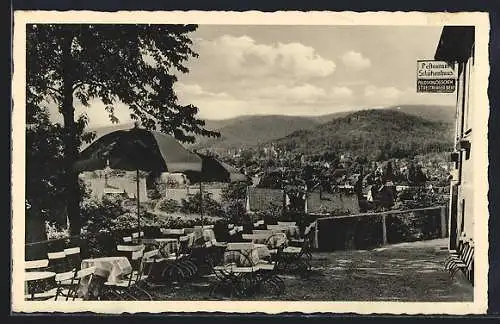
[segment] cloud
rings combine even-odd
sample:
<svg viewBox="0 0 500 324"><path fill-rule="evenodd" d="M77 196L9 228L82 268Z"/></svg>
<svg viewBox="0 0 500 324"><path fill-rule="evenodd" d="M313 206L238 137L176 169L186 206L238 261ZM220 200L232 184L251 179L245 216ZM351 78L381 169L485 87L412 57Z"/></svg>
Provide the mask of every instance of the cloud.
<svg viewBox="0 0 500 324"><path fill-rule="evenodd" d="M367 68L371 66L371 62L368 58L364 57L361 53L353 51L349 51L344 54L341 59L342 59L343 64L348 67L351 68L359 70Z"/></svg>
<svg viewBox="0 0 500 324"><path fill-rule="evenodd" d="M259 77L273 75L283 75L290 76L297 79L320 78L328 76L335 72L336 66L334 62L319 55L313 47L307 46L297 42L289 43L260 44L250 37L246 36L237 37L229 35L224 35L212 40L202 40L199 42L201 58L213 66L219 65L219 68L225 72L236 76Z"/></svg>
<svg viewBox="0 0 500 324"><path fill-rule="evenodd" d="M197 84L187 84L179 82L175 84L175 91L179 96L184 97L211 97L224 98L231 97L227 93L223 92L213 92L205 90L203 87Z"/></svg>
<svg viewBox="0 0 500 324"><path fill-rule="evenodd" d="M391 86L389 87L379 87L372 85L368 85L370 86L365 87L364 92L365 97L374 98L393 100L391 99L397 99L402 93L402 91L396 88Z"/></svg>
<svg viewBox="0 0 500 324"><path fill-rule="evenodd" d="M353 91L349 88L345 86L339 86L341 87L335 86L333 87L332 87L330 92L333 97L346 98L352 97L353 93Z"/></svg>
<svg viewBox="0 0 500 324"><path fill-rule="evenodd" d="M273 99L286 101L299 102L312 102L324 97L327 95L325 90L322 88L314 86L310 84L304 84L300 85L294 86L289 87L284 85L279 85L258 89L256 89L254 93L257 97L265 99Z"/></svg>

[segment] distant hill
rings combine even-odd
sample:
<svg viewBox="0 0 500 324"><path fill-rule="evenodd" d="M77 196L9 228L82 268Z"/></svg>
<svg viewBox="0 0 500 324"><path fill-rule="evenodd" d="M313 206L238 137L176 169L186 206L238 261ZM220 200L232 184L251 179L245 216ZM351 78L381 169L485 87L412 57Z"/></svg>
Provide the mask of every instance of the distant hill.
<svg viewBox="0 0 500 324"><path fill-rule="evenodd" d="M206 120L206 125L207 128L219 131L221 134L221 138L199 138L197 142L193 147L198 148L208 147L215 150L221 150L245 146L253 146L271 141L285 136L295 131L305 129L311 129L321 123L309 117L276 115L266 115L264 116L243 116L221 121Z"/></svg>
<svg viewBox="0 0 500 324"><path fill-rule="evenodd" d="M389 107L385 109L393 110L397 110L404 113L411 115L420 117L431 121L440 122L451 123L455 123L455 118L456 111L455 106L416 105L415 105L401 105L399 106Z"/></svg>
<svg viewBox="0 0 500 324"><path fill-rule="evenodd" d="M317 116L292 116L278 115L244 116L222 120L206 120L206 128L217 130L221 133L221 137L217 139L199 137L195 144L189 146L195 148L210 148L216 150L222 150L244 146L253 146L275 140L300 130L310 130L322 124L351 115L353 112L349 111ZM417 116L429 121L448 123L454 123L455 119L455 108L451 106L409 105L402 105L392 107L373 109L371 110L385 110L402 112L412 116ZM358 111L361 113L370 109Z"/></svg>
<svg viewBox="0 0 500 324"><path fill-rule="evenodd" d="M275 115L257 115L241 116L233 118L221 120L205 120L207 129L220 131L221 138L209 138L198 136L196 138L196 143L184 145L190 149L209 148L213 150L223 151L232 148L236 148L244 146L254 146L276 140L285 137L294 132L303 130L304 131L314 129L320 125L329 123L334 120L344 118L354 113L352 112L339 112L330 114L318 116L297 116ZM443 106L409 105L401 105L401 106L373 109L377 111L394 111L406 113L407 115L420 117L426 120L437 122L454 123L455 117L455 107ZM97 138L114 130L131 128L134 124L125 124L89 129L96 132ZM370 110L363 110L355 113L362 113Z"/></svg>
<svg viewBox="0 0 500 324"><path fill-rule="evenodd" d="M343 117L334 119L329 122L319 125L313 129L296 131L280 139L272 142L288 151L307 154L323 154L327 152L349 151L358 154L365 153L371 156L381 154L388 154L392 156L402 156L431 151L445 151L452 147L452 136L453 124L444 122L436 122L402 112L396 109L374 109L355 112Z"/></svg>

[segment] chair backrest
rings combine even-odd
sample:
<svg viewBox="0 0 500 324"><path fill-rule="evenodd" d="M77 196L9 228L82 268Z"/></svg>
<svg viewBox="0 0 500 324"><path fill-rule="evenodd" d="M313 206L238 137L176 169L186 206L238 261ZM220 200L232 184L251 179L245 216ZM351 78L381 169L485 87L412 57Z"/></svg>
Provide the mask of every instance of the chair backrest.
<svg viewBox="0 0 500 324"><path fill-rule="evenodd" d="M161 228L160 231L165 235L184 235L185 233L184 229L175 229Z"/></svg>
<svg viewBox="0 0 500 324"><path fill-rule="evenodd" d="M258 241L266 241L270 235L266 234L242 234L242 238L245 240L251 240L255 242Z"/></svg>
<svg viewBox="0 0 500 324"><path fill-rule="evenodd" d="M143 256L143 260L148 260L155 257L155 256L159 255L159 249L155 249L147 252L144 252Z"/></svg>
<svg viewBox="0 0 500 324"><path fill-rule="evenodd" d="M25 270L39 270L45 268L47 268L49 264L49 260L47 259L43 259L39 260L25 261Z"/></svg>
<svg viewBox="0 0 500 324"><path fill-rule="evenodd" d="M252 230L253 234L265 234L270 236L271 235L274 233L275 233L275 231L268 229L264 230Z"/></svg>
<svg viewBox="0 0 500 324"><path fill-rule="evenodd" d="M73 280L75 276L76 272L74 271L65 271L67 272L57 273L55 278L56 282L71 280Z"/></svg>
<svg viewBox="0 0 500 324"><path fill-rule="evenodd" d="M282 222L278 221L278 223L277 221L278 225L287 226L296 226L296 222Z"/></svg>
<svg viewBox="0 0 500 324"><path fill-rule="evenodd" d="M184 234L188 234L196 232L197 229L193 228L183 228Z"/></svg>
<svg viewBox="0 0 500 324"><path fill-rule="evenodd" d="M66 256L65 252L63 251L59 251L61 252L50 252L47 254L49 261L54 260L64 259Z"/></svg>
<svg viewBox="0 0 500 324"><path fill-rule="evenodd" d="M117 247L117 251L128 252L132 252L137 251L143 249L144 249L144 245L140 244L142 245L118 245Z"/></svg>
<svg viewBox="0 0 500 324"><path fill-rule="evenodd" d="M144 254L144 250L143 249L139 249L139 250L132 251L131 260L135 260L133 261L140 260L142 257L143 259Z"/></svg>
<svg viewBox="0 0 500 324"><path fill-rule="evenodd" d="M282 225L267 225L267 229L269 230L278 231L286 231L286 227Z"/></svg>
<svg viewBox="0 0 500 324"><path fill-rule="evenodd" d="M253 225L255 226L253 227L258 227L262 225L264 225L264 220L260 220L256 221Z"/></svg>
<svg viewBox="0 0 500 324"><path fill-rule="evenodd" d="M248 250L253 249L254 245L253 242L232 242L227 244L227 250Z"/></svg>
<svg viewBox="0 0 500 324"><path fill-rule="evenodd" d="M96 269L96 267L94 266L86 268L85 268L78 271L75 278L80 279L93 275L95 273Z"/></svg>
<svg viewBox="0 0 500 324"><path fill-rule="evenodd" d="M70 255L79 254L81 251L80 247L71 247L73 248L68 248L64 249L64 252L66 256Z"/></svg>
<svg viewBox="0 0 500 324"><path fill-rule="evenodd" d="M136 239L140 237L142 237L140 238L144 237L144 232L142 231L140 232L136 232L132 233L132 239Z"/></svg>
<svg viewBox="0 0 500 324"><path fill-rule="evenodd" d="M49 266L52 270L53 272L58 273L62 273L67 271L70 270L70 266L67 259L66 260L66 255L64 251L59 251L61 252L50 252L47 254L49 262Z"/></svg>
<svg viewBox="0 0 500 324"><path fill-rule="evenodd" d="M311 224L306 227L304 231L304 235L306 236L314 229L315 229L317 223L316 222L312 222Z"/></svg>
<svg viewBox="0 0 500 324"><path fill-rule="evenodd" d="M78 270L79 269L81 265L80 248L81 247L74 247L72 248L68 248L64 249L64 252L66 256L67 260L71 268Z"/></svg>

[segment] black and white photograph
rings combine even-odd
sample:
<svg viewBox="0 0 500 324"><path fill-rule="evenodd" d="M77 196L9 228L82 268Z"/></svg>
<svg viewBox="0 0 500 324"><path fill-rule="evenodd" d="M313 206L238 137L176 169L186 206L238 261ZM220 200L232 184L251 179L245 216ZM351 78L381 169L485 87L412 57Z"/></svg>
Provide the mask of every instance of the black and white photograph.
<svg viewBox="0 0 500 324"><path fill-rule="evenodd" d="M210 311L281 313L285 312L478 314L486 312L488 260L488 152L487 148L488 98L488 15L479 13L338 13L134 12L15 12L14 21L12 140L13 151L12 184L12 304L14 312L91 311L103 313Z"/></svg>

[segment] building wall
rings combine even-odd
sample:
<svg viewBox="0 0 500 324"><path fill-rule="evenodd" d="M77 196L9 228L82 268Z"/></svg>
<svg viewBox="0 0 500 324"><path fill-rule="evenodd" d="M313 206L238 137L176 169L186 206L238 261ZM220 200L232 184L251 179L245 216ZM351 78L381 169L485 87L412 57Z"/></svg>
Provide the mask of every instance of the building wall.
<svg viewBox="0 0 500 324"><path fill-rule="evenodd" d="M131 198L135 198L137 194L136 171L126 171L123 176L108 176L108 185L112 186L118 189L118 191L123 191ZM101 200L105 193L105 188L106 190L104 171L98 170L99 171L87 172L82 172L80 177L86 185L90 187L92 196ZM141 201L148 201L146 186L146 179L142 176L139 180L139 193Z"/></svg>
<svg viewBox="0 0 500 324"><path fill-rule="evenodd" d="M474 102L470 95L470 89L473 89L473 70L474 68L472 56L467 62L458 63L459 72L457 88L457 106L456 149L459 159L454 172L454 177L452 181L452 186L456 186L454 194L452 189L452 197L451 206L456 203L456 215L452 207L450 209L452 214L450 214L451 222L455 221L456 227L450 227L450 231L455 231L449 236L455 241L450 242L450 248L454 249L461 238L468 240L474 238L473 192L473 172L474 168L473 159L473 136L472 127ZM466 150L460 148L463 141L469 141L471 146L471 151L468 155Z"/></svg>

